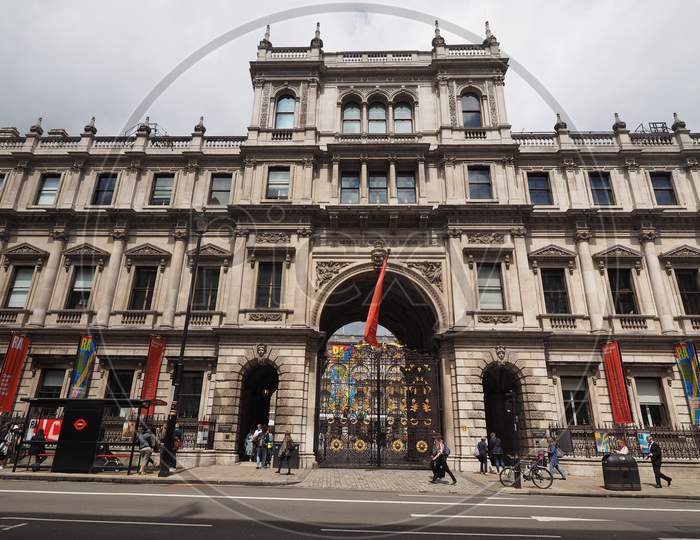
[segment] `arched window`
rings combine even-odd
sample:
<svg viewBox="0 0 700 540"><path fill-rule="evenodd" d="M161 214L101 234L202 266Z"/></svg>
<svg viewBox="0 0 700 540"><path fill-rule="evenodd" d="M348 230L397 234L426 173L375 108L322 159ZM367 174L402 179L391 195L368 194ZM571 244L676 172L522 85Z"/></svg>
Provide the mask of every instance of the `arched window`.
<svg viewBox="0 0 700 540"><path fill-rule="evenodd" d="M413 133L412 112L411 105L407 102L399 102L394 105L394 129L395 133Z"/></svg>
<svg viewBox="0 0 700 540"><path fill-rule="evenodd" d="M387 133L386 107L383 103L375 102L369 106L369 122L368 129L369 133Z"/></svg>
<svg viewBox="0 0 700 540"><path fill-rule="evenodd" d="M472 128L481 127L482 123L480 101L477 95L467 93L463 95L461 99L461 104L463 120L463 128Z"/></svg>
<svg viewBox="0 0 700 540"><path fill-rule="evenodd" d="M277 100L275 120L275 129L292 129L294 126L294 119L295 99L291 96L283 96Z"/></svg>
<svg viewBox="0 0 700 540"><path fill-rule="evenodd" d="M342 124L342 132L352 134L361 133L361 110L360 105L354 102L349 102L343 107Z"/></svg>

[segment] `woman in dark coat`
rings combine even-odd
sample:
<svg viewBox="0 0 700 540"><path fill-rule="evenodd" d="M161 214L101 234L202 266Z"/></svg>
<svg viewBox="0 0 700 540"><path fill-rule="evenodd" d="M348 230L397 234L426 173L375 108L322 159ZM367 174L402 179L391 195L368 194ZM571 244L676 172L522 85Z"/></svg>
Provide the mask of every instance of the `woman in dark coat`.
<svg viewBox="0 0 700 540"><path fill-rule="evenodd" d="M35 435L30 440L28 452L29 456L35 456L35 462L32 466L32 471L38 471L41 464L46 458L46 452L45 445L46 441L44 431L43 429L39 429Z"/></svg>
<svg viewBox="0 0 700 540"><path fill-rule="evenodd" d="M480 441L477 445L478 455L478 459L480 463L480 473L484 475L488 473L488 467L487 463L488 457L488 446L485 437L482 437Z"/></svg>

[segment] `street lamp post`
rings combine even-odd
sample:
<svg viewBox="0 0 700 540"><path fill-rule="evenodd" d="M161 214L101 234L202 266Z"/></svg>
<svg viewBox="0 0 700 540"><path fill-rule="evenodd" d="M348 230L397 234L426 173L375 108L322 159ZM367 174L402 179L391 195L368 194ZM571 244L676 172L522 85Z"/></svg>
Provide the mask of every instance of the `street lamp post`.
<svg viewBox="0 0 700 540"><path fill-rule="evenodd" d="M168 477L172 468L176 467L175 442L175 429L177 421L177 413L184 362L184 355L187 342L192 303L195 290L202 239L207 227L206 222L202 215L199 219L195 217L192 229L196 237L196 246L192 263L192 271L189 291L178 359L174 366L172 383L173 387L173 396L167 419L166 428L162 443L164 448L161 454L159 477Z"/></svg>

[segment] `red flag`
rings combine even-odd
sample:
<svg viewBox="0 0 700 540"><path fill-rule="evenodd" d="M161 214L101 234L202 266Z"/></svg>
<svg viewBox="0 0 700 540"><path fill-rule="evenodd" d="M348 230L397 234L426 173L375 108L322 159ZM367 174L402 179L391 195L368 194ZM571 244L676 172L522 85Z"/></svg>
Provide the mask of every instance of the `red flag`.
<svg viewBox="0 0 700 540"><path fill-rule="evenodd" d="M158 336L150 336L149 347L141 395L141 400L155 400L157 393L158 380L165 348L165 341ZM152 416L156 406L152 402L148 409L148 416Z"/></svg>
<svg viewBox="0 0 700 540"><path fill-rule="evenodd" d="M365 342L377 348L378 344L376 337L377 335L377 329L379 318L379 311L382 295L383 283L387 264L388 254L385 258L381 268L372 299L367 318L364 335Z"/></svg>
<svg viewBox="0 0 700 540"><path fill-rule="evenodd" d="M619 343L614 340L603 345L602 350L603 355L604 371L607 382L614 424L632 423L632 416L626 388Z"/></svg>
<svg viewBox="0 0 700 540"><path fill-rule="evenodd" d="M18 387L28 352L30 343L30 339L26 336L17 334L12 331L0 374L0 412L12 412Z"/></svg>

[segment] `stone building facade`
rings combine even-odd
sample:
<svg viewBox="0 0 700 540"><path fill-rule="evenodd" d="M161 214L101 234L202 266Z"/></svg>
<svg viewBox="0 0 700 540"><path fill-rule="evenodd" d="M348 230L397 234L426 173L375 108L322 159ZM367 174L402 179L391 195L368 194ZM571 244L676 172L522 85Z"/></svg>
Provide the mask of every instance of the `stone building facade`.
<svg viewBox="0 0 700 540"><path fill-rule="evenodd" d="M273 394L276 432L289 430L299 442L303 465L314 463L318 379L327 337L344 324L364 319L375 278L372 254L389 252L387 282L380 320L405 345L439 357L442 428L458 461L470 458L475 442L488 429L506 430L504 392L514 388L519 396L521 444L534 447L552 425L612 423L610 400L601 361L601 344L612 338L620 343L627 387L636 424L684 427L692 423L673 353L673 343L700 335L699 286L700 133L691 133L677 116L670 131L632 134L617 114L611 132L573 132L560 119L549 133L511 133L503 90L508 61L491 32L481 45L450 45L436 31L430 51L325 52L318 30L309 47L273 47L267 34L250 66L254 99L247 136L208 136L201 120L189 136L155 137L147 120L133 136L98 136L93 120L78 137L35 124L24 137L13 127L0 131L1 338L6 341L10 329L29 334L32 342L17 400L35 396L64 396L79 337L90 332L99 344L89 396L140 395L149 335L158 334L168 342L157 394L167 403L172 397L170 370L177 355L191 277L193 253L192 210L206 211L209 227L203 241L190 337L186 353L183 416L217 418L213 450L199 452L201 462L238 460L243 414L250 424L251 391Z"/></svg>

